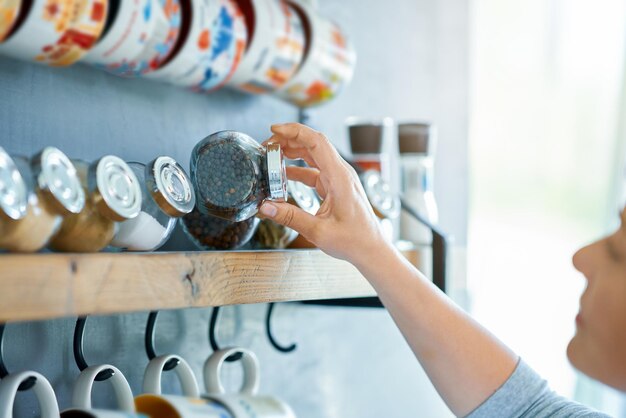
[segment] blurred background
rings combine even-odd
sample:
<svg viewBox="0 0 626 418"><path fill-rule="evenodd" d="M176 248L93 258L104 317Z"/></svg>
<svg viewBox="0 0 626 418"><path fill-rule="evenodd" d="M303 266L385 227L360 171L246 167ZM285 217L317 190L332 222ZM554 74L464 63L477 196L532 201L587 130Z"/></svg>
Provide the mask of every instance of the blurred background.
<svg viewBox="0 0 626 418"><path fill-rule="evenodd" d="M619 211L624 203L624 176L626 96L625 79L626 2L619 0L586 1L578 0L531 0L520 2L505 0L472 0L470 10L470 81L469 130L470 200L468 230L468 286L473 314L531 364L558 392L617 416L626 416L622 395L580 376L569 364L564 353L575 328L574 318L578 310L578 300L585 284L583 276L572 267L571 258L577 249L617 227Z"/></svg>

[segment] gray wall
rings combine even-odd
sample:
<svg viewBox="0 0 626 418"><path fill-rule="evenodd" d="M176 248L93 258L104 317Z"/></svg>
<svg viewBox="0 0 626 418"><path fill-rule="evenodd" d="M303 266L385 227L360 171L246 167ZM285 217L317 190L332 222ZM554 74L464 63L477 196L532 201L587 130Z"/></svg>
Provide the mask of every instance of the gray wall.
<svg viewBox="0 0 626 418"><path fill-rule="evenodd" d="M164 153L186 162L193 145L208 133L222 129L238 129L261 139L268 137L270 123L295 120L296 110L269 97L252 97L225 90L205 97L147 81L118 79L80 65L66 69L51 69L0 58L0 145L13 153L31 154L46 144L56 145L74 157L91 159L110 152L127 159L145 161ZM432 120L439 126L440 142L435 186L441 213L441 225L464 244L466 227L467 35L467 0L320 1L320 10L345 26L358 51L358 67L352 84L335 102L311 112L311 124L328 134L339 148L347 150L343 122L350 115L372 117L389 116L401 120L411 119ZM273 352L263 334L264 306L226 307L220 334L224 342L248 346L258 353L263 367L262 390L288 400L300 417L437 417L449 415L385 311L377 310L321 308L289 304L277 306L275 321L277 334L283 342L297 341L300 349L289 356ZM62 407L68 406L71 384L77 373L70 350L74 318L52 321L9 325L5 341L6 359L11 369L31 368L44 373L53 382ZM134 390L139 392L143 366L147 363L142 344L146 313L92 319L87 325L86 350L90 362L109 362L118 366L128 377ZM210 309L165 312L158 325L159 351L180 353L186 357L198 373L209 351L206 332ZM21 394L16 416L32 416L34 408L32 394ZM111 393L106 384L98 384L95 405L111 405ZM189 247L180 232L168 249ZM168 376L166 386L176 391L176 383ZM236 382L236 369L231 370L228 377Z"/></svg>

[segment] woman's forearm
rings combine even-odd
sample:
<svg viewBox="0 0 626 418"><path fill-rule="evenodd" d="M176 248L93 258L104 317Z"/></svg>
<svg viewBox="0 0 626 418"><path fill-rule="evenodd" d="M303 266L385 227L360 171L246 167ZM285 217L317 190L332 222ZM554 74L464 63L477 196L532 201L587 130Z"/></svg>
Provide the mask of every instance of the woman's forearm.
<svg viewBox="0 0 626 418"><path fill-rule="evenodd" d="M373 286L439 393L446 403L457 416L467 415L485 400L506 381L515 368L518 358L512 351L457 306L407 261L392 246L382 245L376 257L362 260L354 264Z"/></svg>

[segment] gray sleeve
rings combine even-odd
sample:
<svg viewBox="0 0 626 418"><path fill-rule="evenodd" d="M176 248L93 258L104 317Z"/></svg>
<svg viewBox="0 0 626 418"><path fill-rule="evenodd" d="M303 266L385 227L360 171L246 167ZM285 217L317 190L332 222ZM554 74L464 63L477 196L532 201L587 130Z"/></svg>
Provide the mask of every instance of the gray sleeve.
<svg viewBox="0 0 626 418"><path fill-rule="evenodd" d="M465 418L520 418L524 417L543 418L547 417L556 418L607 418L608 416L560 396L550 390L546 382L524 362L520 360L514 371L507 381L491 396Z"/></svg>

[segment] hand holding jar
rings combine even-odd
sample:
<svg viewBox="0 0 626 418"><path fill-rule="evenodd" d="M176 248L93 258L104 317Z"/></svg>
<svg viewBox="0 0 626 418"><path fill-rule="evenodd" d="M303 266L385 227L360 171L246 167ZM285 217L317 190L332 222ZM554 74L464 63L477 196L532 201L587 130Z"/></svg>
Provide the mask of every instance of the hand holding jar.
<svg viewBox="0 0 626 418"><path fill-rule="evenodd" d="M324 135L300 124L272 125L273 136L267 141L280 144L286 157L294 159L303 158L311 168L295 167L288 167L287 175L290 180L298 181L315 188L324 202L315 216L288 203L274 202L266 202L260 209L261 213L279 223L294 229L326 253L335 257L345 259L355 264L372 257L382 245L386 245L380 226L356 173L342 158Z"/></svg>

